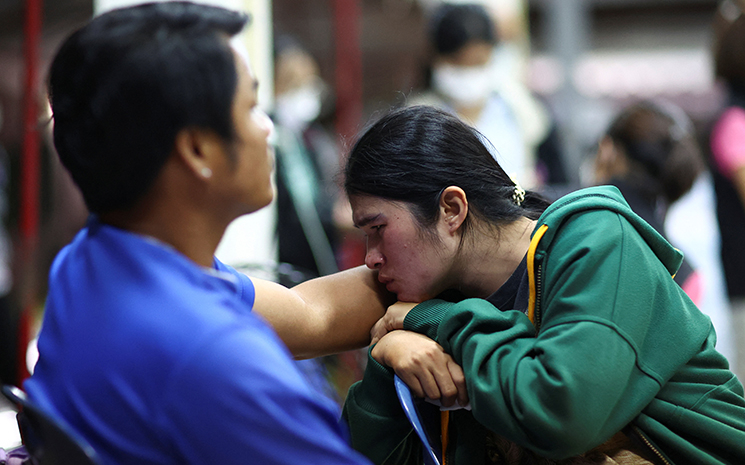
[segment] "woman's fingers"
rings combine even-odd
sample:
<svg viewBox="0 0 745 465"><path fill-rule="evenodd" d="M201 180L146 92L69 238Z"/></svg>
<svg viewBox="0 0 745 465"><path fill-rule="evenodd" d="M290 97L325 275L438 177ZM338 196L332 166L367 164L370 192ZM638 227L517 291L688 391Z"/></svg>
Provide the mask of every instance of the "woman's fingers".
<svg viewBox="0 0 745 465"><path fill-rule="evenodd" d="M399 301L388 307L388 308L385 314L382 318L385 322L387 328L390 331L398 329L404 329L404 321L410 310L419 304L408 302L401 302Z"/></svg>
<svg viewBox="0 0 745 465"><path fill-rule="evenodd" d="M374 359L383 364L392 367L396 373L412 390L416 396L439 400L446 407L452 406L455 402L463 400L462 405L466 403L468 398L463 371L452 358L434 341L423 335L407 331L396 330L388 333L376 344L371 353Z"/></svg>
<svg viewBox="0 0 745 465"><path fill-rule="evenodd" d="M455 361L452 357L448 356L450 358L447 364L451 379L454 383L457 394L457 401L460 406L466 406L469 402L469 398L466 383L465 375L461 367Z"/></svg>
<svg viewBox="0 0 745 465"><path fill-rule="evenodd" d="M397 375L404 381L411 390L416 397L424 398L429 396L423 387L418 376L414 372L406 371L398 372L397 370Z"/></svg>
<svg viewBox="0 0 745 465"><path fill-rule="evenodd" d="M391 331L396 330L403 329L403 323L406 316L411 309L418 304L414 303L402 302L396 302L388 308L384 316L379 319L370 331L371 339L371 344L375 344L384 336Z"/></svg>
<svg viewBox="0 0 745 465"><path fill-rule="evenodd" d="M371 344L375 344L379 342L382 337L388 333L384 319L384 317L377 321L374 325L371 330Z"/></svg>

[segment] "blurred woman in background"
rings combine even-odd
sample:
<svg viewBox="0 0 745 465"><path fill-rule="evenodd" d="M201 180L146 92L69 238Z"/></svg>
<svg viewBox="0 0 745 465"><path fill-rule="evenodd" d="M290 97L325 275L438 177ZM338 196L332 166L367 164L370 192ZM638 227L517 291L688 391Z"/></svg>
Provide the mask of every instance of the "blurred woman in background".
<svg viewBox="0 0 745 465"><path fill-rule="evenodd" d="M508 174L527 186L534 186L536 181L535 156L528 148L527 121L537 126L539 135L532 139L543 139L548 131L548 116L544 109L533 101L525 108L525 97L516 102L517 93L502 93L497 89L494 57L498 41L497 31L491 16L484 6L479 4L457 4L443 3L432 12L428 27L428 38L432 55L428 71L428 90L411 98L408 104L415 105L423 104L435 106L455 114L468 124L478 129L488 141L487 146L491 146L493 156L500 162ZM530 113L530 118L521 118L521 113Z"/></svg>
<svg viewBox="0 0 745 465"><path fill-rule="evenodd" d="M704 169L703 159L698 146L690 130L691 124L682 110L669 104L646 101L629 106L618 115L609 127L605 135L600 141L594 163L595 180L597 184L609 184L617 186L632 209L664 236L664 222L668 207L691 189L696 178ZM685 259L675 279L698 306L701 302L703 288L700 276Z"/></svg>

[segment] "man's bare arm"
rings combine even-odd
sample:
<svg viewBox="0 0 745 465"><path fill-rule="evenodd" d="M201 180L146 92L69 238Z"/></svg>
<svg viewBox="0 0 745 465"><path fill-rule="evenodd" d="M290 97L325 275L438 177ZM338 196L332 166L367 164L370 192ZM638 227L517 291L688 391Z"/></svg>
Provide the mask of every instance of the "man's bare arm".
<svg viewBox="0 0 745 465"><path fill-rule="evenodd" d="M387 292L377 279L377 272L362 266L308 281L289 289L275 283L252 278L256 288L254 310L263 316L274 328L296 358L307 358L330 354L363 347L369 344L371 327L385 314L387 306L395 302L395 295Z"/></svg>

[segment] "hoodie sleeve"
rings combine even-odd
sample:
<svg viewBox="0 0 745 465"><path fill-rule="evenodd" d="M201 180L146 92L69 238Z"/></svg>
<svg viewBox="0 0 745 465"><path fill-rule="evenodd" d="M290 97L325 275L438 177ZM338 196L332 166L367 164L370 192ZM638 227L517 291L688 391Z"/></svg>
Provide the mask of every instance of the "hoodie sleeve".
<svg viewBox="0 0 745 465"><path fill-rule="evenodd" d="M683 313L670 312L685 298L662 264L629 222L616 213L600 210L576 215L566 222L551 244L550 254L543 263L542 325L538 334L528 317L517 311L500 311L483 299L468 299L458 303L427 302L414 308L405 319L405 328L432 335L464 368L473 414L477 420L491 430L546 457L560 459L584 452L602 443L637 416L656 394L667 379L696 352L694 347L704 342L696 331L676 334L683 337L696 336L691 340L678 340L678 353L672 353L668 347L658 354L653 353L676 336L669 320L675 318L682 327L695 323ZM661 345L656 341L657 335L665 339ZM667 322L659 315L669 315Z"/></svg>

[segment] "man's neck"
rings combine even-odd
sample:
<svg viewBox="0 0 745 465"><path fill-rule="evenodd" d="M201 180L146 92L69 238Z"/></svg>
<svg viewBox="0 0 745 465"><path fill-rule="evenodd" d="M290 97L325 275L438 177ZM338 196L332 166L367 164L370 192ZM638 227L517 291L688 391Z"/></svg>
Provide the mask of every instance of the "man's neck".
<svg viewBox="0 0 745 465"><path fill-rule="evenodd" d="M166 205L141 202L136 206L130 209L103 213L98 216L101 222L138 234L154 238L173 247L178 251L199 265L207 267L213 266L213 255L228 224L223 225L194 209L184 205L174 205L170 203Z"/></svg>

